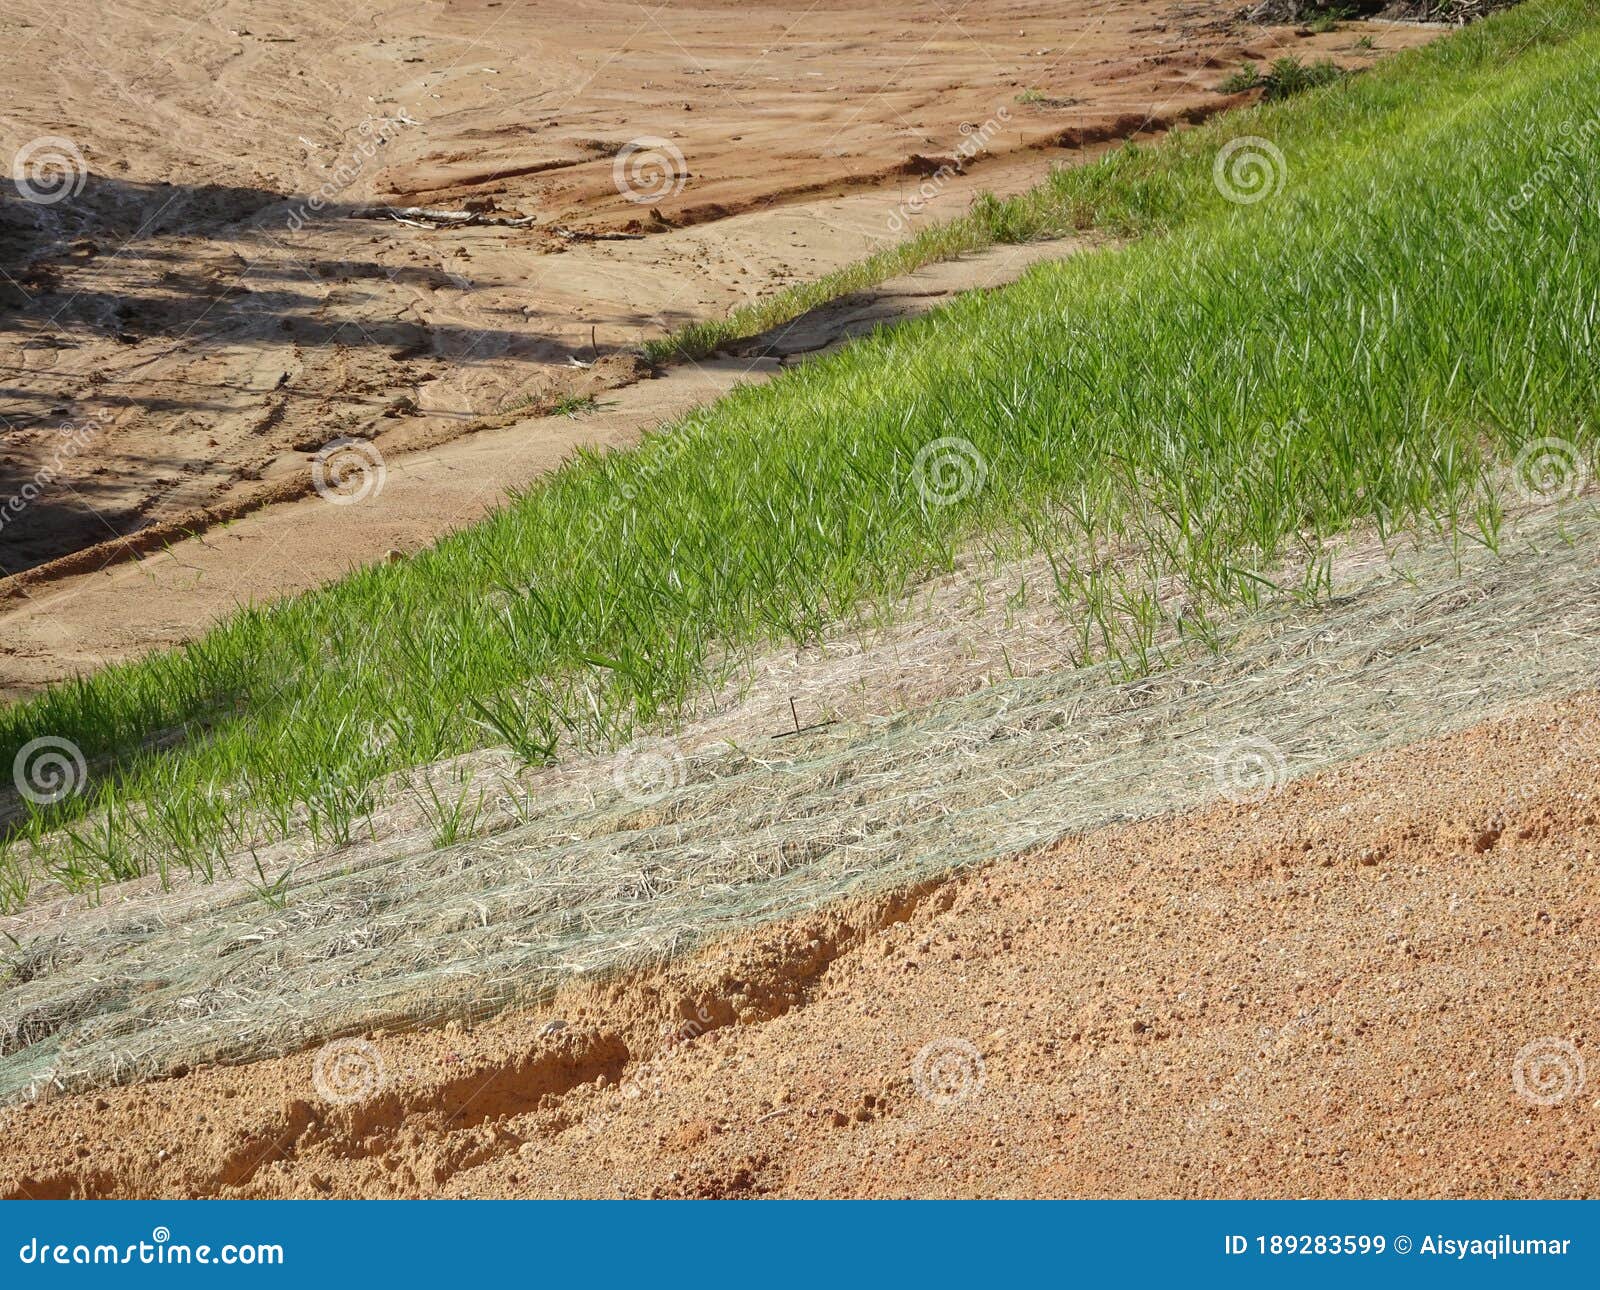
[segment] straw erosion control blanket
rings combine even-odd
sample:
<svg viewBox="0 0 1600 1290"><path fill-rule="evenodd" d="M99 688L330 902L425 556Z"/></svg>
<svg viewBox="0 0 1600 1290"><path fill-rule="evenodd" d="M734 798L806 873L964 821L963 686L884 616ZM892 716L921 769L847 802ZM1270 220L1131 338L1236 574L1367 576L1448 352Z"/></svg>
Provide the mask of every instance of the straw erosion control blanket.
<svg viewBox="0 0 1600 1290"><path fill-rule="evenodd" d="M782 730L776 694L610 757L518 773L503 753L479 757L492 835L438 850L431 827L413 811L369 841L308 859L274 900L265 900L254 876L164 890L154 877L106 890L99 906L74 898L41 902L0 923L13 946L0 1016L0 1094L15 1099L295 1050L334 1034L486 1015L547 997L561 985L652 962L742 927L1049 843L1064 836L1225 798L1247 802L1306 772L1473 723L1515 702L1591 688L1600 672L1600 529L1589 501L1527 518L1499 554L1423 546L1394 569L1382 552L1366 552L1371 574L1327 608L1283 608L1245 623L1236 647L1127 683L1103 669L1045 669L886 717L846 720L776 740L748 732ZM837 663L821 659L820 684L838 685Z"/></svg>

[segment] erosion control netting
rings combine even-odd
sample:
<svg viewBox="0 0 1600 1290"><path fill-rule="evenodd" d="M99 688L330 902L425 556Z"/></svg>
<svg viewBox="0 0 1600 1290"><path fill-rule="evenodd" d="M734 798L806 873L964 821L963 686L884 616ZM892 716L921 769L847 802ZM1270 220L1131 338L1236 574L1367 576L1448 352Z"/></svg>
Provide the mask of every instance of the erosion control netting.
<svg viewBox="0 0 1600 1290"><path fill-rule="evenodd" d="M7 920L19 941L0 1003L0 1096L8 1100L160 1074L181 1066L282 1054L336 1035L483 1016L548 997L562 983L657 960L710 938L871 887L892 885L1047 843L1064 835L1200 804L1227 788L1248 793L1276 779L1463 726L1519 701L1592 687L1600 671L1600 519L1588 508L1531 521L1499 557L1479 548L1413 559L1409 578L1387 571L1322 609L1282 609L1252 622L1234 649L1128 684L1101 667L1006 681L890 719L844 723L774 741L764 732L688 756L678 786L645 807L624 797L608 760L562 770L523 825L439 851L417 832L346 850L292 883L280 908L239 880L162 892L147 881L96 909L65 901L45 917Z"/></svg>

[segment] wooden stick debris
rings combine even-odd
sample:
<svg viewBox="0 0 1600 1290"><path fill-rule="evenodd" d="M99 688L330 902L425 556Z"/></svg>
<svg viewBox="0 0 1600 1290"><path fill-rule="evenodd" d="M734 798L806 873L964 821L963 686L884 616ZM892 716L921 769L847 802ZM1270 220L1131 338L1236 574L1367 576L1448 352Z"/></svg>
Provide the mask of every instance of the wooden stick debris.
<svg viewBox="0 0 1600 1290"><path fill-rule="evenodd" d="M418 228L452 228L476 226L493 226L515 228L533 227L537 222L538 216L511 217L486 211L452 210L433 208L378 205L355 208L349 212L349 218L368 219L388 219ZM562 239L570 241L596 241L641 240L645 234L611 231L592 231L553 225L548 229Z"/></svg>

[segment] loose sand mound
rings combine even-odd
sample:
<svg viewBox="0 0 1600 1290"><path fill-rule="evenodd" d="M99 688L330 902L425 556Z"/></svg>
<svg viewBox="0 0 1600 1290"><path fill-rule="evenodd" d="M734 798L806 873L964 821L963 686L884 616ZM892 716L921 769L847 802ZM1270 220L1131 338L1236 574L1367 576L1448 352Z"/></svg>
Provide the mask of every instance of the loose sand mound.
<svg viewBox="0 0 1600 1290"><path fill-rule="evenodd" d="M769 926L668 968L562 994L549 1008L477 1028L350 1040L319 1052L15 1110L0 1143L0 1186L11 1196L117 1195L808 1196L952 1195L1587 1196L1600 1184L1596 1057L1600 818L1600 695L1588 694L1293 783L1271 799L1102 831L973 873Z"/></svg>

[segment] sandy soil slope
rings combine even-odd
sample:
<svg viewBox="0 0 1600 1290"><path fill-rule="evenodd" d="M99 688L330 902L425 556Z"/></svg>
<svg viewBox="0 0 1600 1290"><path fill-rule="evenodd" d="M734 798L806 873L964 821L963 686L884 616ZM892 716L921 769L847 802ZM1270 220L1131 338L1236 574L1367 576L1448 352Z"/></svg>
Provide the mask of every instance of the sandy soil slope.
<svg viewBox="0 0 1600 1290"><path fill-rule="evenodd" d="M302 490L315 452L341 435L373 442L387 459L436 444L545 394L582 361L850 262L923 220L956 214L980 188L1014 191L1098 145L1226 106L1214 87L1226 68L1288 48L1362 62L1354 29L1320 35L1240 26L1233 5L1142 0L1030 0L952 8L907 0L878 5L682 3L662 5L406 1L361 9L286 0L167 0L118 4L24 0L0 16L0 76L8 87L0 141L13 165L35 151L82 160L62 201L25 202L11 185L0 189L0 500L53 462L58 480L0 533L0 576L38 567L124 535ZM347 217L372 201L482 209L529 225L434 229ZM974 137L982 144L917 216L906 207L927 175ZM1373 26L1381 50L1419 43L1431 30ZM631 241L584 241L587 234L626 229Z"/></svg>
<svg viewBox="0 0 1600 1290"><path fill-rule="evenodd" d="M4 1194L836 1196L922 1195L1589 1196L1600 1183L1596 1074L1600 697L1591 692L1296 782L1259 805L1231 805L1104 831L946 881L770 926L666 969L563 995L550 1009L477 1028L347 1039L316 1053L13 1110L0 1143Z"/></svg>

